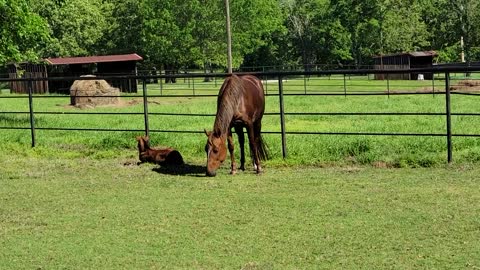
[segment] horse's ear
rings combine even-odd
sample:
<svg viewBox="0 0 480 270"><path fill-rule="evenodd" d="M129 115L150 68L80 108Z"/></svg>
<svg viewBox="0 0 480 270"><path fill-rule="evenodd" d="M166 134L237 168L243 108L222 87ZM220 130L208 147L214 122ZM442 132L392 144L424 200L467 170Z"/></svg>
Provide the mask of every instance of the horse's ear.
<svg viewBox="0 0 480 270"><path fill-rule="evenodd" d="M212 133L212 131L207 131L205 128L204 131L207 137L211 137L210 136Z"/></svg>
<svg viewBox="0 0 480 270"><path fill-rule="evenodd" d="M142 140L142 136L136 136L136 140L138 141Z"/></svg>

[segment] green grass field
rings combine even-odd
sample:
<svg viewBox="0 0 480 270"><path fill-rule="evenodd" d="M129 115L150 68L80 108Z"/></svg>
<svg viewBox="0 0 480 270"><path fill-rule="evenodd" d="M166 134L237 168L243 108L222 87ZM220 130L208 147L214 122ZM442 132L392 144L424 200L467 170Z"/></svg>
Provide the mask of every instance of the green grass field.
<svg viewBox="0 0 480 270"><path fill-rule="evenodd" d="M267 166L264 175L255 175L251 169L231 177L224 166L215 178L204 177L204 166L191 164L181 170L171 171L147 164L136 166L136 156L122 155L115 159L76 158L72 159L35 157L28 153L9 157L1 154L0 181L0 269L11 269L233 269L476 269L480 267L480 216L478 180L480 170L475 166L387 169L367 167L285 167Z"/></svg>
<svg viewBox="0 0 480 270"><path fill-rule="evenodd" d="M229 175L228 160L214 178L205 177L204 128L212 128L214 118L150 115L150 129L199 131L191 134L151 132L153 144L172 146L180 150L187 164L179 168L167 168L149 164L137 165L138 155L134 138L142 131L108 132L36 130L36 148L31 148L30 130L0 129L0 269L476 269L480 268L480 196L479 181L480 139L454 137L454 164L446 165L445 138L427 137L347 136L287 135L288 157L282 159L280 135L264 134L273 158L264 164L265 173L257 176L250 167L234 176ZM285 96L286 112L444 112L444 95L427 95L405 96ZM286 131L353 132L445 132L445 116L306 116L286 115ZM178 97L193 93L193 81L172 85L148 85L148 95L163 95L149 98L149 113L215 113L215 97ZM87 128L144 129L143 115L105 115L37 114L34 119L38 128ZM121 106L81 110L68 106L69 97L44 98L36 97L33 104L35 112L143 112L140 96L124 95ZM12 113L28 111L28 100L22 95L15 95L3 90L0 100L0 126L29 127L28 115ZM311 78L305 87L303 79L284 81L286 94L304 92L344 92L343 77ZM386 91L385 82L356 78L348 81L348 92ZM454 133L480 133L477 117L452 116ZM452 112L479 112L478 97L453 95ZM392 82L389 86L391 91L425 91L432 82ZM267 113L278 112L277 82L267 83ZM217 94L219 85L195 81L195 94ZM265 115L263 131L280 131L278 115Z"/></svg>
<svg viewBox="0 0 480 270"><path fill-rule="evenodd" d="M281 135L268 132L280 132L278 81L269 80L265 87L267 92L266 111L263 122L263 131L271 152L270 164L313 165L346 164L374 164L390 167L428 167L446 164L446 137L305 135L287 134L287 159L282 159ZM122 106L108 107L83 110L69 106L69 96L53 98L34 97L33 107L36 112L87 113L139 113L136 115L86 114L36 114L36 143L42 155L89 156L98 157L115 156L118 150L135 151L135 136L141 134L145 126L140 92L136 95L125 95L122 99ZM329 78L319 77L289 79L284 81L285 99L285 109L287 113L329 113L333 112L348 113L382 112L403 113L445 113L445 97L441 94L443 81L388 81L388 89L391 93L410 91L431 91L424 95L356 96L343 96L344 82L348 93L371 92L387 92L387 82L373 80L362 77L343 78L338 76ZM162 132L151 132L152 144L176 147L187 159L196 162L204 160L204 129L212 129L214 116L181 116L153 115L157 113L198 114L215 114L216 99L205 95L216 95L221 84L220 80L205 83L198 77L195 82L181 79L175 84L148 84L149 105L149 126L152 131L169 131L176 130L194 132L189 134ZM423 133L446 134L446 118L442 115L435 116L323 115L286 115L286 132L351 132L374 133ZM473 137L453 137L454 161L460 163L477 162L480 158L480 139ZM31 144L30 131L1 129L0 133L1 147L6 151L20 152ZM452 120L453 134L480 134L480 118L476 116L453 116ZM478 96L452 95L452 113L479 113ZM25 95L2 94L0 109L9 112L28 112L28 100ZM0 113L0 126L29 127L28 114ZM114 132L64 131L47 130L51 128L104 128L136 131ZM340 93L340 96L316 96L294 95L306 90L310 93ZM433 84L437 94L431 92ZM194 94L200 97L186 96Z"/></svg>

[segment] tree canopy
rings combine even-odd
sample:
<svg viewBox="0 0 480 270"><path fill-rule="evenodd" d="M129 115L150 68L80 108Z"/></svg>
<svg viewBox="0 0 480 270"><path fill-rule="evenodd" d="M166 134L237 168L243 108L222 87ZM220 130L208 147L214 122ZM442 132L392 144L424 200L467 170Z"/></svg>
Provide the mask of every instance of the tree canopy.
<svg viewBox="0 0 480 270"><path fill-rule="evenodd" d="M33 12L25 0L0 0L0 64L4 64L12 62L31 61L38 60L38 55L41 54L43 46L50 41L50 33L46 21L39 15Z"/></svg>
<svg viewBox="0 0 480 270"><path fill-rule="evenodd" d="M461 38L464 42L464 49L467 61L480 61L480 3L476 0L366 0L362 1L348 0L235 0L230 3L232 32L234 69L243 66L302 65L306 68L318 64L355 65L360 66L370 64L373 55L422 50L436 50L440 53L439 62L460 61ZM226 67L226 42L224 1L209 0L0 0L0 66L12 62L33 61L46 57L82 56L136 52L144 57L144 68L170 68L174 69L194 67L206 70Z"/></svg>

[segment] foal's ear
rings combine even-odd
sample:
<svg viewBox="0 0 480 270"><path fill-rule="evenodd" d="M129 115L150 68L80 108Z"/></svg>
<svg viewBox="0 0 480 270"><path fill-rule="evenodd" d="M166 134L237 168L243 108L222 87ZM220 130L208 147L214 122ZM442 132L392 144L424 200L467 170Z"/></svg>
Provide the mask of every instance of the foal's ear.
<svg viewBox="0 0 480 270"><path fill-rule="evenodd" d="M136 140L138 141L142 140L142 136L136 136Z"/></svg>
<svg viewBox="0 0 480 270"><path fill-rule="evenodd" d="M210 136L212 133L212 131L207 131L205 128L204 131L207 137L211 137Z"/></svg>

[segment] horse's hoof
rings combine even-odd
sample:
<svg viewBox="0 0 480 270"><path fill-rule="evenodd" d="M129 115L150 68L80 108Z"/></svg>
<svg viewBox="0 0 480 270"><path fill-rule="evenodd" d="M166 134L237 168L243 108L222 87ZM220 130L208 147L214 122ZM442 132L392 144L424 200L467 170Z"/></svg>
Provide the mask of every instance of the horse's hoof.
<svg viewBox="0 0 480 270"><path fill-rule="evenodd" d="M239 169L243 171L245 171L245 166L241 166Z"/></svg>
<svg viewBox="0 0 480 270"><path fill-rule="evenodd" d="M231 170L230 174L233 175L235 175L237 171L235 170Z"/></svg>

